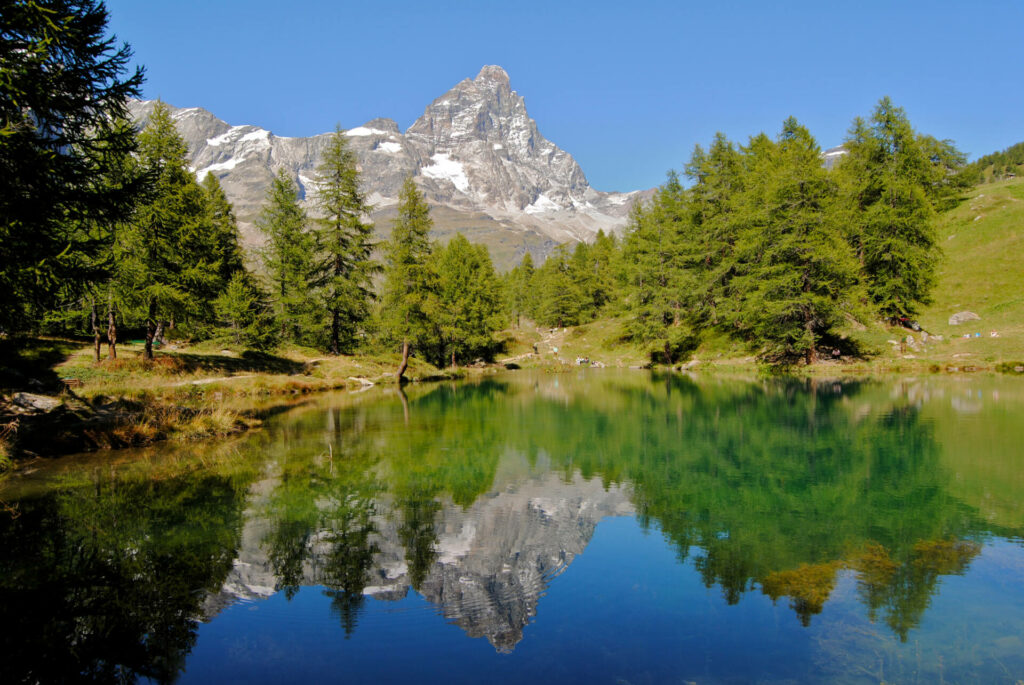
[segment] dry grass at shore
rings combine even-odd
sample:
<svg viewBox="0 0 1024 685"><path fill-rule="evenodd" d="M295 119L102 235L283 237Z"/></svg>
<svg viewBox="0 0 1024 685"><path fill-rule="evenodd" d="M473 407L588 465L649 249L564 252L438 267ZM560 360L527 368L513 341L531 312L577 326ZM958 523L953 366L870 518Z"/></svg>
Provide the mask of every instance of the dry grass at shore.
<svg viewBox="0 0 1024 685"><path fill-rule="evenodd" d="M0 471L15 457L36 454L60 454L91 449L146 445L161 440L185 440L228 435L260 424L257 404L269 398L395 383L399 355L381 355L326 357L313 350L294 347L270 354L205 345L175 345L159 352L153 361L142 360L140 346L120 345L117 359L94 360L92 349L79 341L60 339L0 340L5 362L0 369ZM461 377L462 371L443 371L414 358L406 375L413 381ZM57 406L45 409L19 406L13 400L18 391L59 398Z"/></svg>

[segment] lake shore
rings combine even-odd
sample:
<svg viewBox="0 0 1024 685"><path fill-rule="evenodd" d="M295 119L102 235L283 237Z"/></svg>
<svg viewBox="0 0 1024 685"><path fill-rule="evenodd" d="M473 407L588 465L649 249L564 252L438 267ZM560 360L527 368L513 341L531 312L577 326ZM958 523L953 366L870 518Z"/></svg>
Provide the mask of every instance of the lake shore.
<svg viewBox="0 0 1024 685"><path fill-rule="evenodd" d="M330 357L302 348L287 348L272 354L207 345L169 344L151 363L143 361L137 345L121 345L118 359L95 362L92 349L80 341L54 338L24 340L16 363L5 369L0 392L0 469L9 469L28 459L53 457L79 452L142 446L165 440L183 441L222 437L259 427L267 413L299 396L336 390L361 390L380 385L395 385L399 356L385 354ZM650 363L636 346L602 344L609 332L594 324L558 331L518 330L507 353L492 363L442 370L413 357L406 375L410 382L450 380L515 368L565 372L579 369L578 358L604 366L746 377L780 374L759 364L754 356L731 350L699 349L692 359L669 366ZM797 366L780 372L792 376L827 379L933 374L1024 374L1024 367L1018 362L974 361L950 344L918 355L878 354L868 358L825 360L811 366Z"/></svg>
<svg viewBox="0 0 1024 685"><path fill-rule="evenodd" d="M0 386L0 470L32 457L50 457L85 451L146 445L163 440L189 440L224 436L258 427L267 411L293 397L335 390L355 390L396 383L399 355L318 356L314 351L294 347L272 354L207 346L169 345L150 362L143 361L138 345L119 345L118 358L94 361L92 349L79 341L63 339L33 339L22 342L18 355L8 354ZM405 376L411 383L463 378L467 372L461 369L439 369L413 357ZM6 341L9 350L17 341Z"/></svg>

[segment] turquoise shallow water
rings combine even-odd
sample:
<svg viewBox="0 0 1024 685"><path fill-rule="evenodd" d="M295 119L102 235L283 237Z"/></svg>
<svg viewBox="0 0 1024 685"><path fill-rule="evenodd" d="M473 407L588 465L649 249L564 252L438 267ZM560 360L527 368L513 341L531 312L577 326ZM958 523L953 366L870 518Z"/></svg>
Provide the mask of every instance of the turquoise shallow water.
<svg viewBox="0 0 1024 685"><path fill-rule="evenodd" d="M801 682L1015 682L1024 679L1024 385L1009 378L930 378L855 382L723 380L589 370L564 374L511 373L479 382L324 396L279 413L261 430L233 441L64 459L9 481L0 490L1 681L362 682L545 682L672 683Z"/></svg>

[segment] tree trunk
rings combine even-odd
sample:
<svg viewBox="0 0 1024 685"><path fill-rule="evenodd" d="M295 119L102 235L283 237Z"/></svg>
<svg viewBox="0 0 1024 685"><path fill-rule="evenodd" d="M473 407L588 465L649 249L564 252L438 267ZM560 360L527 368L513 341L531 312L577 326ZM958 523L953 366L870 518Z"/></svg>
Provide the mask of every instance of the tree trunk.
<svg viewBox="0 0 1024 685"><path fill-rule="evenodd" d="M156 329L154 335L154 341L160 343L161 345L165 343L164 334L165 322L161 321L157 323Z"/></svg>
<svg viewBox="0 0 1024 685"><path fill-rule="evenodd" d="M340 347L339 343L340 331L340 312L335 308L332 312L331 337L331 353L336 356L340 354Z"/></svg>
<svg viewBox="0 0 1024 685"><path fill-rule="evenodd" d="M451 356L451 366L454 368L456 365L456 355L454 350L453 349Z"/></svg>
<svg viewBox="0 0 1024 685"><path fill-rule="evenodd" d="M117 359L116 349L117 333L116 321L112 303L108 304L108 326L107 330L108 348L108 359Z"/></svg>
<svg viewBox="0 0 1024 685"><path fill-rule="evenodd" d="M149 303L148 312L146 323L147 326L143 358L150 362L153 358L153 342L155 335L157 326L156 321L156 302L152 298Z"/></svg>
<svg viewBox="0 0 1024 685"><path fill-rule="evenodd" d="M402 353L402 360L397 372L397 379L400 385L406 381L404 374L407 369L410 347L408 339L403 340Z"/></svg>
<svg viewBox="0 0 1024 685"><path fill-rule="evenodd" d="M97 307L95 301L92 302L90 319L94 336L94 360L98 363L101 359L100 355L101 345L101 334L99 326Z"/></svg>
<svg viewBox="0 0 1024 685"><path fill-rule="evenodd" d="M671 366L672 362L672 355L671 346L668 340L664 345L664 349L663 351L666 365Z"/></svg>
<svg viewBox="0 0 1024 685"><path fill-rule="evenodd" d="M409 405L407 397L400 383L398 390L398 393L402 403L403 409L404 423L407 427L409 423Z"/></svg>

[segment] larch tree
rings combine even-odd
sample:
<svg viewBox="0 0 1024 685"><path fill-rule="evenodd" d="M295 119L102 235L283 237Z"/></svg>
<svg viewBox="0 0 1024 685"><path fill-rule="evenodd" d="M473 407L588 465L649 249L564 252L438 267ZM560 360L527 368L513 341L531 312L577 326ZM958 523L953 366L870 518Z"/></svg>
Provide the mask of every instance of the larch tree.
<svg viewBox="0 0 1024 685"><path fill-rule="evenodd" d="M848 235L867 276L869 292L882 317L893 323L916 314L920 305L928 303L935 280L935 271L940 253L934 225L934 208L929 193L935 193L936 201L946 193L931 189L938 173L928 151L947 161L951 152L942 145L942 155L934 143L926 143L914 132L903 109L895 106L889 98L883 98L876 107L869 122L856 118L843 145L848 150L837 169L848 205L850 221Z"/></svg>
<svg viewBox="0 0 1024 685"><path fill-rule="evenodd" d="M667 363L671 363L690 330L683 326L683 298L689 287L683 259L685 253L683 240L688 233L690 219L686 206L686 193L673 171L649 203L634 205L623 241L621 266L626 288L626 305L633 313L629 333L638 341L656 346Z"/></svg>
<svg viewBox="0 0 1024 685"><path fill-rule="evenodd" d="M536 292L536 321L543 325L558 328L579 324L584 302L584 296L582 291L573 280L572 269L572 257L566 244L558 246L547 258L544 263L535 273L533 281Z"/></svg>
<svg viewBox="0 0 1024 685"><path fill-rule="evenodd" d="M524 314L533 317L533 310L534 294L532 289L535 270L532 255L526 251L519 264L514 267L504 278L505 288L506 305L511 319L515 326L519 327L521 318Z"/></svg>
<svg viewBox="0 0 1024 685"><path fill-rule="evenodd" d="M438 278L439 311L436 318L441 333L444 353L437 361L438 366L444 366L446 356L450 358L452 366L456 365L457 359L490 355L493 345L493 334L503 324L501 288L486 246L470 244L462 234L456 234L444 248L435 253L434 262Z"/></svg>
<svg viewBox="0 0 1024 685"><path fill-rule="evenodd" d="M305 212L299 204L298 187L282 168L276 175L267 191L266 198L256 224L267 240L260 253L270 286L270 294L281 338L301 342L310 331L312 298L311 283L315 268L315 240L308 228L308 220Z"/></svg>
<svg viewBox="0 0 1024 685"><path fill-rule="evenodd" d="M430 263L432 250L429 235L432 225L428 205L410 175L404 182L399 197L398 215L394 221L390 238L384 246L385 267L381 309L381 318L386 335L391 339L401 343L402 359L396 374L399 382L403 382L411 348L428 336L431 318L437 314L437 280Z"/></svg>
<svg viewBox="0 0 1024 685"><path fill-rule="evenodd" d="M211 250L212 234L205 195L188 166L186 144L176 130L169 109L158 101L147 126L139 135L140 164L152 183L150 193L138 208L121 247L121 257L127 281L123 285L142 308L146 327L144 359L153 359L153 341L158 339L165 322L180 317L202 318L205 307L217 294L217 276L220 265Z"/></svg>
<svg viewBox="0 0 1024 685"><path fill-rule="evenodd" d="M349 148L346 133L339 127L332 135L317 171L316 203L319 215L315 220L319 260L315 282L324 307L329 314L329 350L336 355L352 349L362 325L369 315L369 305L373 297L372 278L381 268L372 258L374 244L372 240L373 224L365 220L371 210L361 190L356 154Z"/></svg>
<svg viewBox="0 0 1024 685"><path fill-rule="evenodd" d="M106 37L107 13L103 3L92 0L40 0L36 2L6 1L0 4L0 242L0 329L6 332L38 326L40 314L78 285L94 279L97 253L110 248L110 232L97 237L96 227L115 223L129 217L140 189L139 183L111 183L111 170L121 166L136 148L135 130L128 121L127 100L138 95L143 79L142 69L127 73L132 53L127 44L117 48L114 37Z"/></svg>
<svg viewBox="0 0 1024 685"><path fill-rule="evenodd" d="M685 172L694 183L689 192L687 204L691 222L683 225L686 231L682 243L684 252L682 260L687 276L684 287L684 307L691 322L696 326L715 326L730 319L728 308L732 302L729 291L729 283L734 274L734 248L741 227L737 203L741 193L744 178L743 155L722 133L717 133L707 152L697 145Z"/></svg>
<svg viewBox="0 0 1024 685"><path fill-rule="evenodd" d="M860 270L849 244L844 240L834 209L839 195L834 181L820 163L820 149L807 129L791 118L786 121L777 143L770 147L758 144L754 179L745 194L748 207L760 209L747 215L749 221L737 244L738 274L733 280L739 299L740 318L762 348L761 358L776 365L788 365L800 360L812 365L816 360L817 349L824 338L836 335L836 329L858 310L862 291L859 286Z"/></svg>

